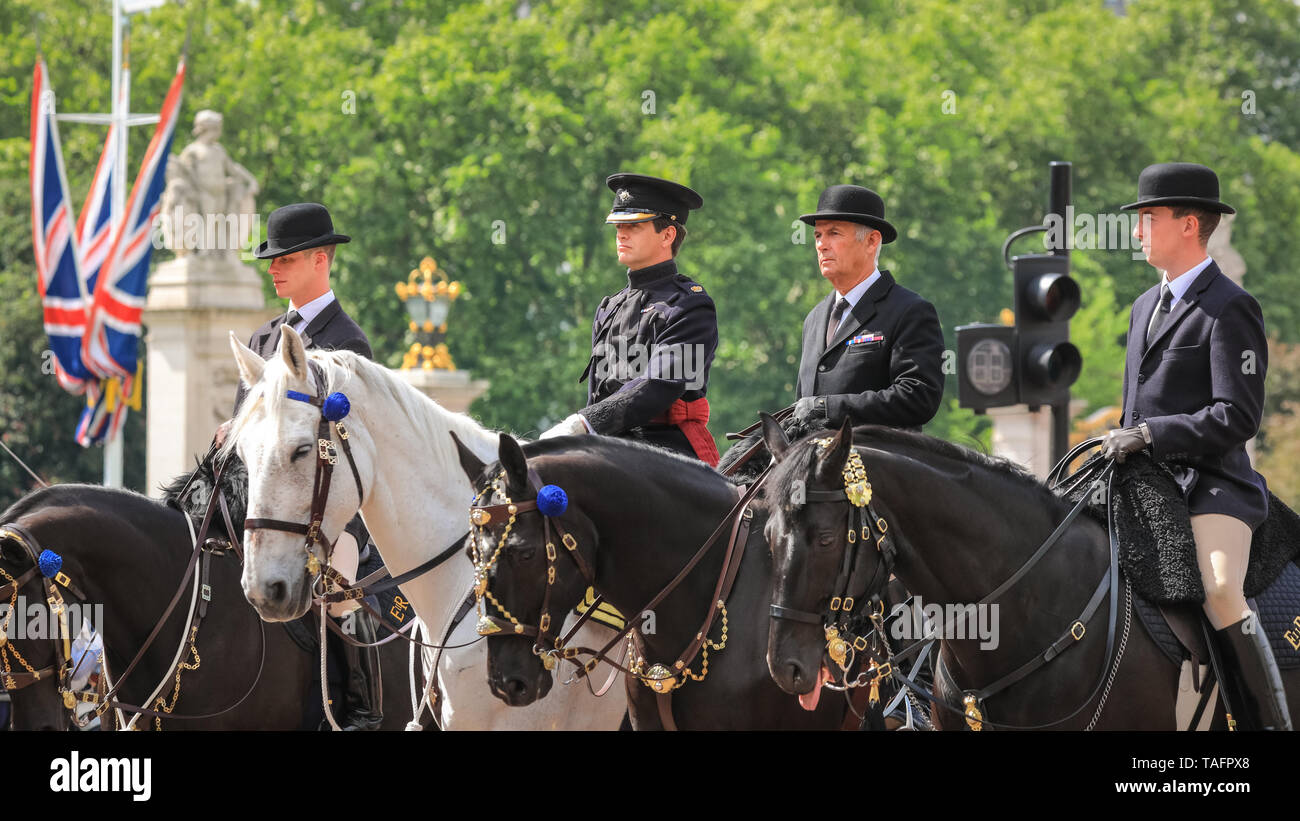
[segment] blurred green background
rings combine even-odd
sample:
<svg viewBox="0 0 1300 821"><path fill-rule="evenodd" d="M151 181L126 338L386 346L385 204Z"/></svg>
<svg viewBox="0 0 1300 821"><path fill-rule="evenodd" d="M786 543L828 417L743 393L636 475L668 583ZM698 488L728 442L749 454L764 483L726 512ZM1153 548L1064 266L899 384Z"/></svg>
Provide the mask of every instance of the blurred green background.
<svg viewBox="0 0 1300 821"><path fill-rule="evenodd" d="M998 255L1007 233L1043 219L1049 160L1071 160L1077 213L1112 213L1135 197L1137 173L1151 162L1182 160L1210 164L1239 215L1232 235L1272 335L1268 406L1257 465L1283 500L1300 501L1300 42L1300 7L1290 0L1143 0L1129 4L1044 0L873 0L812 5L777 2L503 2L296 0L188 1L132 18L133 109L157 110L188 30L192 34L182 117L174 151L187 144L194 113L207 107L225 114L223 146L260 181L259 212L301 199L325 202L352 243L339 249L334 289L369 334L379 360L396 367L410 341L393 285L429 254L470 292L452 310L448 343L458 366L493 384L471 410L486 425L531 435L582 406L592 311L626 281L614 255L604 176L620 169L671 177L697 189L705 200L678 261L717 301L721 341L709 388L716 437L792 401L803 315L828 292L796 216L813 209L820 189L838 181L868 185L882 194L901 238L882 251L880 264L937 305L951 348L955 325L994 320L1011 302L1010 275ZM37 24L61 111L103 111L109 106L111 5L103 0L7 0L0 8L0 409L0 438L52 481L99 481L101 453L81 450L71 437L81 403L40 370L44 347L31 246L27 123ZM1085 301L1071 328L1086 364L1074 392L1091 410L1119 403L1129 303L1158 277L1125 249L1076 251L1071 258ZM64 124L62 143L75 203L80 207L104 136L101 127ZM945 406L926 432L966 444L987 445L988 421L956 408L956 379L949 375ZM127 422L126 484L144 491L143 413ZM32 483L8 457L0 457L0 505L22 496ZM151 129L132 135L132 177Z"/></svg>

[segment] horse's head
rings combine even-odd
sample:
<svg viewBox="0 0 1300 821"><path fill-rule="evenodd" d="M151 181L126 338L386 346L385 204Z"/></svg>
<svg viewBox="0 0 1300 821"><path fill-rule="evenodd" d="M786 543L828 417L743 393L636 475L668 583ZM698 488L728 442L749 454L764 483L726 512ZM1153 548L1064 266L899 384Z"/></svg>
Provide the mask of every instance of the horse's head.
<svg viewBox="0 0 1300 821"><path fill-rule="evenodd" d="M14 730L69 730L69 718L60 693L60 660L56 643L62 640L59 635L49 636L45 594L38 574L34 574L21 584L17 584L34 566L33 560L14 538L0 536L0 689L6 689L7 678L13 686L8 689L11 701ZM39 629L39 635L25 636L34 629ZM42 673L39 679L34 679L33 672ZM36 613L29 622L30 608Z"/></svg>
<svg viewBox="0 0 1300 821"><path fill-rule="evenodd" d="M475 565L480 634L488 636L489 685L494 695L512 706L525 706L546 696L554 682L551 673L559 660L555 640L560 636L567 613L579 603L592 579L588 578L594 565L595 535L590 521L573 509L563 491L555 484L542 484L530 470L521 446L507 434L500 434L499 462L488 468L456 438L462 465L475 487L468 552Z"/></svg>
<svg viewBox="0 0 1300 821"><path fill-rule="evenodd" d="M764 439L777 461L766 492L771 514L765 531L773 559L773 594L767 658L770 673L781 689L799 696L809 710L815 705L820 686L831 677L823 658L828 654L836 661L843 661L855 636L842 629L847 623L856 626L869 617L867 597L880 593L889 576L889 566L881 551L893 551L875 519L866 511L871 492L860 457L853 452L853 433L848 421L832 436L806 439L792 446L770 416L764 420Z"/></svg>
<svg viewBox="0 0 1300 821"><path fill-rule="evenodd" d="M245 555L242 584L246 596L265 621L288 621L302 616L311 604L313 584L325 559L323 544L332 544L361 506L360 477L369 471L369 463L351 464L352 454L365 455L355 446L363 427L349 417L347 431L352 447L341 449L341 427L331 424L345 414L347 401L331 403L337 386L327 384L326 369L311 365L301 337L290 326L282 325L278 354L266 362L231 335L231 344L243 380L250 388L229 435L225 450L236 449L248 469L248 523L244 535ZM330 476L327 495L320 490L325 477ZM324 361L331 354L313 354Z"/></svg>

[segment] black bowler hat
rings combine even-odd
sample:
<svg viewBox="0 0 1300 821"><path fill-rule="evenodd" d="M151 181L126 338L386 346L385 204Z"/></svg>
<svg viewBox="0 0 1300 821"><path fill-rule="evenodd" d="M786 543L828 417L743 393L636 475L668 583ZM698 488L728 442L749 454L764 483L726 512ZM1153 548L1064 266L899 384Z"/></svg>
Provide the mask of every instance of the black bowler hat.
<svg viewBox="0 0 1300 821"><path fill-rule="evenodd" d="M350 237L335 233L329 212L324 206L316 203L297 203L281 207L272 212L268 218L267 241L260 244L253 253L256 258L267 259L282 256L305 249L350 242Z"/></svg>
<svg viewBox="0 0 1300 821"><path fill-rule="evenodd" d="M674 182L641 174L619 173L608 177L605 184L615 192L614 203L606 220L606 224L627 224L644 222L663 217L679 225L685 225L690 210L701 208L703 201L700 195L692 189Z"/></svg>
<svg viewBox="0 0 1300 821"><path fill-rule="evenodd" d="M1217 213L1233 214L1236 210L1219 200L1219 181L1214 171L1203 165L1191 163L1162 163L1148 166L1141 173L1139 179L1139 201L1122 206L1121 211L1157 206L1193 206Z"/></svg>
<svg viewBox="0 0 1300 821"><path fill-rule="evenodd" d="M890 243L897 238L897 230L884 218L885 210L882 198L870 189L858 185L840 184L827 187L819 198L816 213L801 215L800 219L811 226L818 220L844 220L866 225L882 232L882 243Z"/></svg>

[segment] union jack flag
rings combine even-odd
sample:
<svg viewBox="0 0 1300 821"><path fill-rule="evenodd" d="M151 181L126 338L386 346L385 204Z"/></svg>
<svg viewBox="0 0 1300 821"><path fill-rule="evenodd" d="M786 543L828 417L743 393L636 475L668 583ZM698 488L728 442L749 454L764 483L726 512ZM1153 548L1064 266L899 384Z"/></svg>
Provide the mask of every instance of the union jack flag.
<svg viewBox="0 0 1300 821"><path fill-rule="evenodd" d="M82 360L82 338L86 326L87 294L74 234L70 195L62 159L54 108L54 94L49 84L47 67L43 59L36 63L31 108L31 153L30 174L32 201L33 248L44 315L44 325L55 359L56 376L61 386L74 394L82 394L93 377Z"/></svg>
<svg viewBox="0 0 1300 821"><path fill-rule="evenodd" d="M165 99L158 123L129 196L121 228L112 241L96 283L87 332L82 341L82 355L88 368L101 377L132 377L136 374L142 314L146 297L149 263L152 249L151 236L153 222L158 213L165 182L165 171L179 114L185 67L182 59Z"/></svg>
<svg viewBox="0 0 1300 821"><path fill-rule="evenodd" d="M118 151L117 142L117 129L115 124L110 126L103 150L88 193L86 201L77 223L76 238L81 255L80 264L86 286L86 292L93 295L98 275L109 252L111 243L112 181Z"/></svg>

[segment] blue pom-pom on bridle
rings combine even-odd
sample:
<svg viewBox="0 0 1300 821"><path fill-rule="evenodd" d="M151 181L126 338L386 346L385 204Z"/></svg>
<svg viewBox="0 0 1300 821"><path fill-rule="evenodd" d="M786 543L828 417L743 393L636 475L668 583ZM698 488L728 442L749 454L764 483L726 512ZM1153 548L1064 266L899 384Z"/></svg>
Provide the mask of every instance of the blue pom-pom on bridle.
<svg viewBox="0 0 1300 821"><path fill-rule="evenodd" d="M539 512L548 517L556 517L564 513L567 508L568 502L567 495L561 487L551 484L543 486L539 491L537 497L537 508Z"/></svg>
<svg viewBox="0 0 1300 821"><path fill-rule="evenodd" d="M327 421L337 422L347 417L350 412L350 402L344 393L340 392L331 393L322 401L318 401L313 396L297 391L290 390L285 392L288 398L312 404L319 404L322 414Z"/></svg>
<svg viewBox="0 0 1300 821"><path fill-rule="evenodd" d="M52 578L60 571L63 561L62 557L53 551L47 549L42 551L38 559L38 563L40 571L45 578Z"/></svg>
<svg viewBox="0 0 1300 821"><path fill-rule="evenodd" d="M346 395L341 392L335 392L328 395L322 404L322 414L329 422L337 422L345 418L350 413L350 403Z"/></svg>

